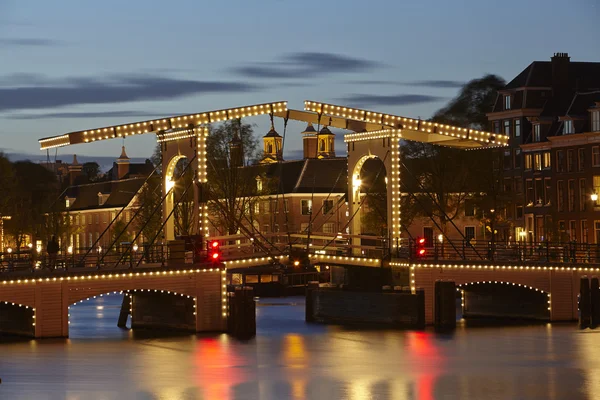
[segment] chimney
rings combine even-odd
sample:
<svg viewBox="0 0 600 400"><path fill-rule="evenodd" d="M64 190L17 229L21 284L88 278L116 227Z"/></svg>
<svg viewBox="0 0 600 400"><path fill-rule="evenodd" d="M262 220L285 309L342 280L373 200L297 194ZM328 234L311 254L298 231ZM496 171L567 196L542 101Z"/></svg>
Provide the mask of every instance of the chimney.
<svg viewBox="0 0 600 400"><path fill-rule="evenodd" d="M306 128L302 133L303 137L303 155L304 159L311 158L317 158L317 133L311 122L309 122Z"/></svg>
<svg viewBox="0 0 600 400"><path fill-rule="evenodd" d="M551 59L552 73L552 88L555 95L562 93L566 89L568 89L570 84L569 79L569 70L570 58L568 53L555 53Z"/></svg>
<svg viewBox="0 0 600 400"><path fill-rule="evenodd" d="M117 179L123 179L129 172L129 167L130 161L125 151L125 146L122 146L122 152L120 156L117 160L116 162L118 170L117 172L118 174Z"/></svg>
<svg viewBox="0 0 600 400"><path fill-rule="evenodd" d="M73 158L73 162L68 166L69 181L69 185L72 186L75 184L77 178L82 174L82 170L83 166L79 164L75 154L74 154Z"/></svg>

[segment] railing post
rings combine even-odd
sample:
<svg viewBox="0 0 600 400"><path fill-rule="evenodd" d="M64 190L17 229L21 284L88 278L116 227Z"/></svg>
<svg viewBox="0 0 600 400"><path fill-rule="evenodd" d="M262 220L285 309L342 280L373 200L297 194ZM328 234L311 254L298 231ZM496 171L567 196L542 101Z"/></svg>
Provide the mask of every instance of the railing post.
<svg viewBox="0 0 600 400"><path fill-rule="evenodd" d="M465 240L462 240L462 259L465 260L466 260L466 254L465 252L466 248L465 244Z"/></svg>

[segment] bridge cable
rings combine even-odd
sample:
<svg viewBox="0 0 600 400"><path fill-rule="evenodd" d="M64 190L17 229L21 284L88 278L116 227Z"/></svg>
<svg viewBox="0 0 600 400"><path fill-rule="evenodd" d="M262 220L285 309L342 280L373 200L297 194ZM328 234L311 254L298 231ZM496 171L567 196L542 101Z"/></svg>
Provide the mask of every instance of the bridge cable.
<svg viewBox="0 0 600 400"><path fill-rule="evenodd" d="M481 259L485 259L475 248L471 242L466 239L462 232L456 225L452 219L451 220L439 203L431 193L423 187L422 183L416 178L403 161L400 163L412 178L418 185L421 190L427 195L434 204L443 214L446 219L452 224L455 229L474 251ZM447 236L434 220L434 219L431 215L427 215L436 225L442 234L457 252L459 252ZM411 194L414 199L417 200L416 196L411 192L407 190L408 193ZM427 209L419 201L419 205L425 210Z"/></svg>
<svg viewBox="0 0 600 400"><path fill-rule="evenodd" d="M113 247L118 239L125 233L130 224L135 220L137 216L141 211L143 207L138 207L136 211L129 221L123 229L111 244L108 250L103 255L99 262L103 262L104 258ZM151 214L154 215L160 207L161 210L164 202L174 189L175 185L169 189L165 195L161 197L161 201L155 206ZM195 154L180 174L177 179L180 179L185 173L196 158L197 157ZM143 230L148 224L150 220L148 219L143 225L137 233L135 237L133 238L132 243L136 241L139 237L143 231ZM120 258L115 265L115 268L122 261L126 253L123 253ZM157 236L163 230L164 223L157 232ZM162 185L157 185L154 190L155 192L159 186L162 188ZM165 225L168 219L168 217L165 221ZM118 216L114 218L116 220Z"/></svg>
<svg viewBox="0 0 600 400"><path fill-rule="evenodd" d="M348 227L362 207L365 201L360 201L360 191L358 194L359 205L342 230L343 231ZM382 165L381 165L377 174L373 182L376 182L385 166L385 161L390 153L390 151L388 150L382 161ZM334 237L322 247L322 250L326 249L331 243L338 238ZM372 189L374 185L371 185L365 195L365 200L369 196Z"/></svg>

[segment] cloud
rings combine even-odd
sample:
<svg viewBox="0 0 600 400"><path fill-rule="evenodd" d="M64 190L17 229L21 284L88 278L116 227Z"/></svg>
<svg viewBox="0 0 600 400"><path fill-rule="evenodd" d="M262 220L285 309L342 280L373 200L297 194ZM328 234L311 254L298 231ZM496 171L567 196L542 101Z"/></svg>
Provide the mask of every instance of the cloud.
<svg viewBox="0 0 600 400"><path fill-rule="evenodd" d="M465 82L449 80L425 80L423 81L406 82L406 85L411 86L425 87L440 88L461 88L467 83Z"/></svg>
<svg viewBox="0 0 600 400"><path fill-rule="evenodd" d="M50 80L39 76L31 82L13 82L7 86L0 86L0 112L12 110L55 108L65 106L84 104L101 104L140 101L147 101L171 99L194 95L213 93L233 93L248 92L258 90L258 86L241 82L207 81L198 81L147 75L131 75L106 78L71 78L64 80ZM0 78L0 83L5 82L5 79Z"/></svg>
<svg viewBox="0 0 600 400"><path fill-rule="evenodd" d="M67 112L45 113L14 114L5 116L3 118L19 120L42 119L55 119L66 118L70 119L85 118L108 118L131 117L141 117L158 118L170 115L177 115L182 113L180 112L176 113L158 112L150 112L130 110L120 110L118 111L83 112Z"/></svg>
<svg viewBox="0 0 600 400"><path fill-rule="evenodd" d="M60 44L60 42L54 40L38 38L7 38L1 39L0 37L0 47L18 46L27 47L38 47L55 46Z"/></svg>
<svg viewBox="0 0 600 400"><path fill-rule="evenodd" d="M348 73L365 71L381 67L381 64L373 61L336 54L315 52L300 52L283 55L280 60L270 62L260 62L232 69L234 73L245 77L254 78L284 78L289 79L310 78L339 73Z"/></svg>
<svg viewBox="0 0 600 400"><path fill-rule="evenodd" d="M416 81L404 82L381 80L357 80L355 81L351 81L345 82L349 84L366 85L378 85L401 86L427 87L434 88L461 88L467 83L465 82L449 80L430 80Z"/></svg>
<svg viewBox="0 0 600 400"><path fill-rule="evenodd" d="M439 101L445 98L435 96L415 94L385 95L352 94L338 100L358 107L371 106L399 106L415 104L428 103Z"/></svg>

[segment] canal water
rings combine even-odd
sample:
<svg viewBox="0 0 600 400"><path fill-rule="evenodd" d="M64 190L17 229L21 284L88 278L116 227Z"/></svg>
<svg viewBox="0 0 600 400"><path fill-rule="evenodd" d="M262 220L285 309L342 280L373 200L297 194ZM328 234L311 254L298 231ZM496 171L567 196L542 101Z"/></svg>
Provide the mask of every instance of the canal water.
<svg viewBox="0 0 600 400"><path fill-rule="evenodd" d="M116 327L120 304L120 296L106 296L82 303L71 309L70 340L0 340L0 400L38 399L101 400L124 399L154 400L205 399L357 399L596 399L600 398L600 331L578 331L574 324L563 325L549 324L501 326L468 326L461 322L454 334L438 334L430 330L424 332L356 329L304 324L304 298L260 299L257 309L257 338L242 343L225 335L192 335L166 336L122 330Z"/></svg>

